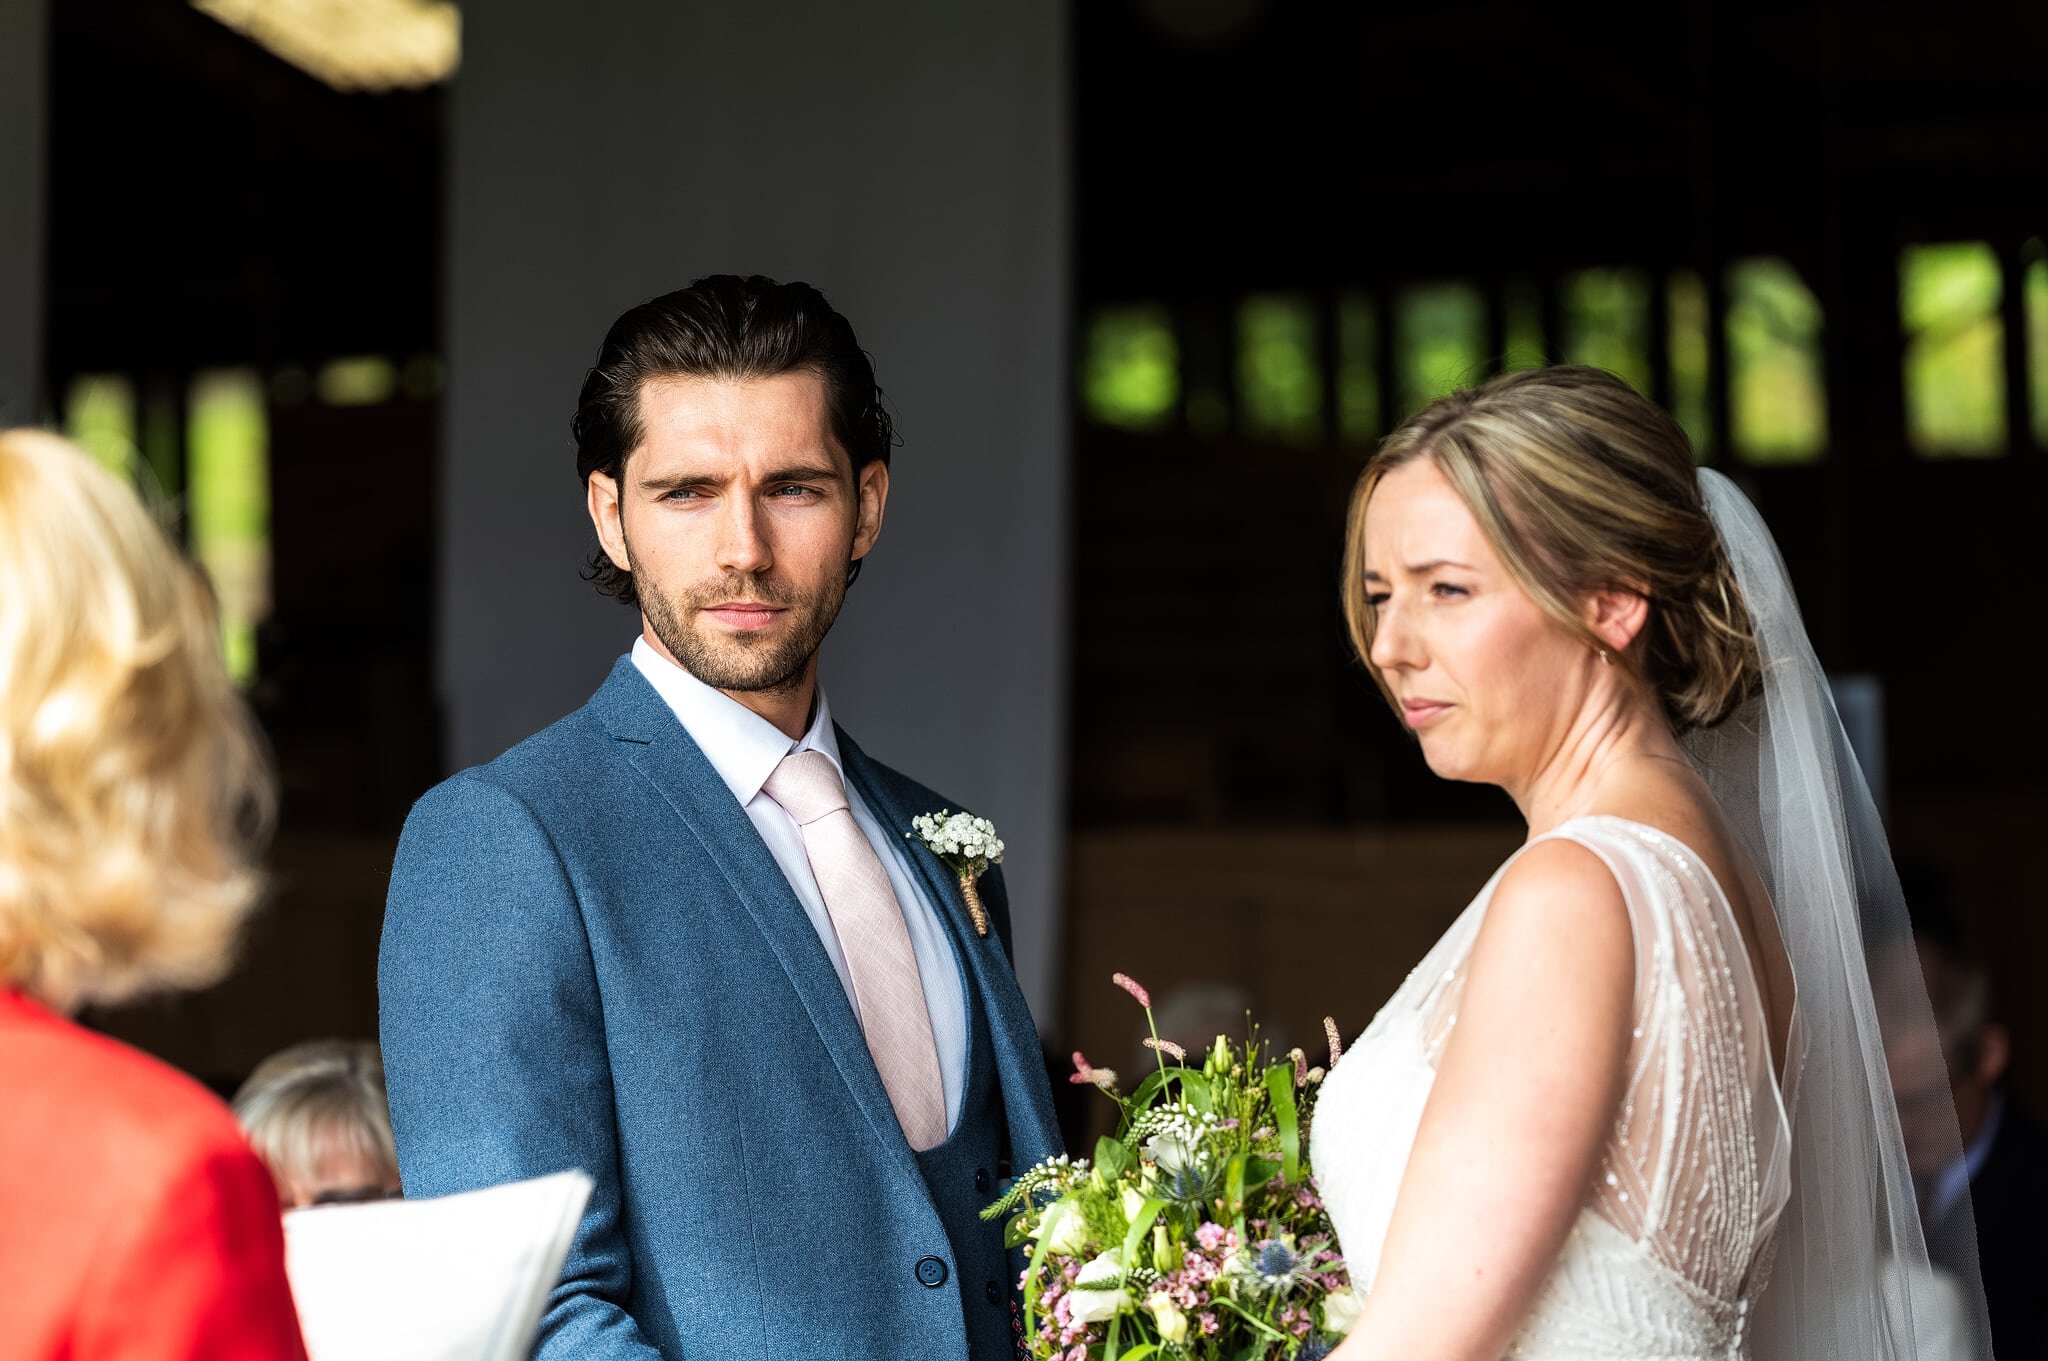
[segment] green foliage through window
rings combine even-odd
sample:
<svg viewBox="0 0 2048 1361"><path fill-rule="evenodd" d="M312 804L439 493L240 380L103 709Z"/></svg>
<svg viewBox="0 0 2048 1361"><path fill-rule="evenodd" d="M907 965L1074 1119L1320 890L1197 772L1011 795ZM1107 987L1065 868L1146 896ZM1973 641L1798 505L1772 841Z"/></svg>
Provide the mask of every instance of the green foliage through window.
<svg viewBox="0 0 2048 1361"><path fill-rule="evenodd" d="M1713 446L1710 388L1710 348L1708 318L1709 301L1704 280L1694 271L1676 271L1667 280L1668 352L1671 412L1685 429L1698 457L1704 457Z"/></svg>
<svg viewBox="0 0 2048 1361"><path fill-rule="evenodd" d="M1822 346L1823 319L1820 304L1790 262L1765 256L1731 264L1727 276L1727 329L1732 445L1739 458L1758 464L1815 462L1824 455L1829 441Z"/></svg>
<svg viewBox="0 0 2048 1361"><path fill-rule="evenodd" d="M1401 409L1396 415L1402 420L1430 400L1456 388L1476 383L1486 377L1484 304L1478 289L1466 283L1444 283L1412 288L1400 296L1396 322Z"/></svg>
<svg viewBox="0 0 2048 1361"><path fill-rule="evenodd" d="M229 671L238 683L245 683L256 674L255 628L268 613L270 586L269 436L263 383L249 370L220 370L197 376L190 391L187 432L189 533L193 553L212 579L219 601L224 647Z"/></svg>
<svg viewBox="0 0 2048 1361"><path fill-rule="evenodd" d="M109 375L86 375L74 379L66 392L64 408L64 433L102 464L125 480L133 478L138 461L136 397L131 383L124 377Z"/></svg>
<svg viewBox="0 0 2048 1361"><path fill-rule="evenodd" d="M1323 394L1313 301L1295 295L1250 296L1241 304L1238 317L1239 348L1237 374L1242 424L1246 432L1302 443L1315 443L1321 436Z"/></svg>
<svg viewBox="0 0 2048 1361"><path fill-rule="evenodd" d="M2024 295L2027 343L2026 351L2032 425L2037 445L2048 446L2048 249L2040 238L2027 242L2025 250Z"/></svg>
<svg viewBox="0 0 2048 1361"><path fill-rule="evenodd" d="M1651 387L1648 338L1649 326L1649 282L1641 270L1625 268L1596 268L1577 271L1564 277L1562 290L1564 331L1563 346L1567 362L1596 366L1617 373L1646 395Z"/></svg>
<svg viewBox="0 0 2048 1361"><path fill-rule="evenodd" d="M1155 304L1102 308L1088 321L1080 382L1087 417L1099 423L1137 430L1156 430L1170 424L1180 397L1180 358L1169 313Z"/></svg>
<svg viewBox="0 0 2048 1361"><path fill-rule="evenodd" d="M1900 312L1905 341L1905 390L1908 439L1915 452L1928 457L1996 455L2006 448L2001 265L1994 250L1984 243L1946 243L1908 247L1900 258Z"/></svg>

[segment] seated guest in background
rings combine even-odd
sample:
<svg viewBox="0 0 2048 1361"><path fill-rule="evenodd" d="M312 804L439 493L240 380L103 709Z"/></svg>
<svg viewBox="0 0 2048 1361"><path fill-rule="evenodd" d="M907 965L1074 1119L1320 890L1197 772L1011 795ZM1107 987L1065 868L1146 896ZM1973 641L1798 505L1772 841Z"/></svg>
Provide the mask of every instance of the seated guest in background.
<svg viewBox="0 0 2048 1361"><path fill-rule="evenodd" d="M226 677L207 590L126 485L72 446L46 434L0 431L0 1094L0 1352L11 1360L302 1361L304 1353L285 1274L277 1199L270 1180L220 1100L169 1067L68 1020L79 1007L208 983L224 974L238 929L259 893L254 844L267 824L273 789L249 717Z"/></svg>
<svg viewBox="0 0 2048 1361"><path fill-rule="evenodd" d="M283 1050L261 1063L234 1097L233 1110L252 1144L272 1173L284 1210L395 1198L401 1190L396 1151L390 1123L379 1049L371 1041L313 1040Z"/></svg>
<svg viewBox="0 0 2048 1361"><path fill-rule="evenodd" d="M1973 1246L1981 1263L1994 1355L2004 1361L2048 1357L2048 1295L2040 1286L2048 1277L2048 1138L2013 1098L2005 1081L2011 1055L2011 1033L2000 1017L1988 970L1967 948L1941 900L1940 886L1931 876L1914 873L1905 883L1917 922L1912 951L1899 950L1896 967L1918 967L1924 977L1933 1012L1934 1032L1908 1027L1887 1032L1887 1053L1931 1261L1937 1268L1964 1269ZM1929 1122L1946 1121L1952 1108L1965 1152L1959 1160L1926 1155L1928 1145L1941 1146ZM1967 1217L1957 1211L1967 1189L1977 1229L1971 1244Z"/></svg>

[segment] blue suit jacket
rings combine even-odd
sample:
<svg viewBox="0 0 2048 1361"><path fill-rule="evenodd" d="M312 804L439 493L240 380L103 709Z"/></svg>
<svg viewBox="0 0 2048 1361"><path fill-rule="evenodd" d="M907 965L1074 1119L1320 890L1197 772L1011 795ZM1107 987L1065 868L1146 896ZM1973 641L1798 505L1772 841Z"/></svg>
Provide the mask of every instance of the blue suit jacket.
<svg viewBox="0 0 2048 1361"><path fill-rule="evenodd" d="M406 1194L434 1196L577 1167L595 1177L595 1191L542 1324L541 1358L584 1361L814 1356L956 1361L967 1352L958 1292L926 1288L916 1277L920 1258L953 1259L941 1218L892 1111L845 993L811 922L743 810L656 692L623 657L588 705L485 765L458 774L423 796L406 823L392 878L379 967L382 1043ZM1012 1159L1019 1169L1059 1149L1038 1037L1010 966L1007 901L997 872L981 881L994 932L975 937L951 874L922 851L917 857L991 1031ZM886 827L951 803L867 758L840 732L845 772Z"/></svg>

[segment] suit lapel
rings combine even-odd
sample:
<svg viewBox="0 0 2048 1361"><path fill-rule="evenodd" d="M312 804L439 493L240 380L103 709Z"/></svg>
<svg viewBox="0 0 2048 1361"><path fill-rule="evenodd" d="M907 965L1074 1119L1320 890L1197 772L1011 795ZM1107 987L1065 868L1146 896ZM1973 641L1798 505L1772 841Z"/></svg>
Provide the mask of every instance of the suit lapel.
<svg viewBox="0 0 2048 1361"><path fill-rule="evenodd" d="M626 658L620 659L592 704L622 755L652 784L706 851L775 954L844 1081L884 1147L913 1176L918 1171L840 979L810 919L760 835L727 786L660 697Z"/></svg>
<svg viewBox="0 0 2048 1361"><path fill-rule="evenodd" d="M911 845L909 858L939 910L955 955L972 979L990 1035L1014 1153L1031 1162L1059 1151L1062 1143L1052 1119L1050 1091L1036 1029L1002 941L993 929L986 938L975 933L956 874L922 844ZM909 832L912 817L938 809L907 807L901 779L869 759L842 729L836 729L842 760L848 775L884 828Z"/></svg>

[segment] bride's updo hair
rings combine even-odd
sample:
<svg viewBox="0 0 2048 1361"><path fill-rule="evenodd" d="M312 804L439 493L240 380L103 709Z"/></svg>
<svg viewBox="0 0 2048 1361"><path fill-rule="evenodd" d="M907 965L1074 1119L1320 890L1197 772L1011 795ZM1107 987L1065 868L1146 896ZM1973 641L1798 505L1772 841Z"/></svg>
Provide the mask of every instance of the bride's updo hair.
<svg viewBox="0 0 2048 1361"><path fill-rule="evenodd" d="M1581 604L1594 591L1617 588L1644 592L1650 604L1646 625L1619 663L1637 669L1656 693L1675 732L1716 725L1761 689L1759 659L1749 615L1698 486L1694 454L1684 430L1669 415L1610 372L1579 365L1511 372L1432 402L1384 440L1357 482L1348 516L1342 595L1351 641L1384 691L1387 685L1370 659L1375 622L1365 583L1363 534L1367 507L1380 478L1405 463L1430 458L1467 505L1493 548L1535 602L1595 651L1605 646L1582 621Z"/></svg>

